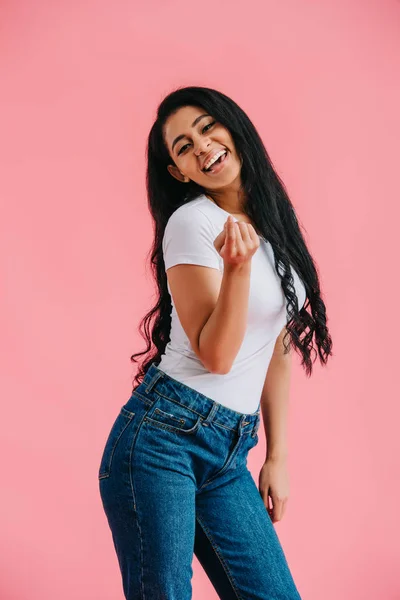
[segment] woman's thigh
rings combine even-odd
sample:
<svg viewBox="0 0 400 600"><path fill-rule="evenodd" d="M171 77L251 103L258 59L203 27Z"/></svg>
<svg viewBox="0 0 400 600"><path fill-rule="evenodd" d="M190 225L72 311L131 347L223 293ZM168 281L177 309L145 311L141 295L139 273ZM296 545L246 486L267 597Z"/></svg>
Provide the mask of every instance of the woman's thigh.
<svg viewBox="0 0 400 600"><path fill-rule="evenodd" d="M137 398L133 398L122 409L111 430L104 451L99 472L99 481L101 497L110 528L120 568L125 597L129 600L158 600L165 598L172 600L190 600L192 596L192 566L195 531L195 484L191 475L190 462L187 458L188 439L186 434L179 435L172 429L165 428L162 422L153 422L149 417L149 406Z"/></svg>
<svg viewBox="0 0 400 600"><path fill-rule="evenodd" d="M237 471L227 472L224 476L196 496L196 520L195 553L220 597L223 600L300 600L300 596L293 579L283 550L272 522L250 471L245 466Z"/></svg>

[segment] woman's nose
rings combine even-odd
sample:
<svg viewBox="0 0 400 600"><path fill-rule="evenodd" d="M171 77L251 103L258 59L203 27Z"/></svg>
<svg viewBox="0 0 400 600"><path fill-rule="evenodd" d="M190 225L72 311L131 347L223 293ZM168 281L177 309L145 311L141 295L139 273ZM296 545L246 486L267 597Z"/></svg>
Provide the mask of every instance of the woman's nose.
<svg viewBox="0 0 400 600"><path fill-rule="evenodd" d="M209 151L210 145L210 140L207 140L201 139L196 142L195 143L195 147L194 151L197 157L201 152L205 153Z"/></svg>

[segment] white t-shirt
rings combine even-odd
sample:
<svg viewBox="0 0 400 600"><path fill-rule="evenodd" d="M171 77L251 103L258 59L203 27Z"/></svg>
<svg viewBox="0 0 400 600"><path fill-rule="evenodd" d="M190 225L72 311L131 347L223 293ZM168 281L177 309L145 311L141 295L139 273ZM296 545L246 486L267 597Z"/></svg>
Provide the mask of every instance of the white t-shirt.
<svg viewBox="0 0 400 600"><path fill-rule="evenodd" d="M275 270L272 245L260 236L260 246L252 257L247 325L244 339L230 371L225 374L216 374L208 371L192 349L190 342L180 322L171 296L172 303L170 340L157 367L179 381L221 404L238 412L248 414L256 411L259 407L263 385L276 340L287 321L286 300L281 285L281 281ZM225 264L213 244L216 237L222 230L229 213L202 194L195 199L179 207L168 220L163 240L163 253L166 270L175 265L185 263L207 266L223 272ZM292 267L293 276L300 309L304 304L306 296L304 285Z"/></svg>

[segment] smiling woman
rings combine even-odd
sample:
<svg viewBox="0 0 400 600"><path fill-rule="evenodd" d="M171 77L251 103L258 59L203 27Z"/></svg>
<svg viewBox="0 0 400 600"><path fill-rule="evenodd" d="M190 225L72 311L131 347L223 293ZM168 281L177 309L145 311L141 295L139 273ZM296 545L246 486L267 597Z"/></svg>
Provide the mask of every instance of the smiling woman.
<svg viewBox="0 0 400 600"><path fill-rule="evenodd" d="M325 365L332 348L316 267L305 243L290 199L253 124L243 110L222 92L202 87L188 87L171 92L160 105L148 139L147 193L155 232L151 261L159 294L155 305L141 321L148 348L131 356L148 355L137 372L131 396L119 413L107 439L99 473L100 492L120 566L126 598L191 598L192 559L195 552L221 599L239 598L301 600L268 511L269 473L274 473L275 481L286 481L282 466L263 470L263 497L247 467L248 452L257 444L261 402L273 448L284 447L287 377L290 345L300 354L307 376L312 374L312 350Z"/></svg>
<svg viewBox="0 0 400 600"><path fill-rule="evenodd" d="M168 119L164 127L164 136L165 144L170 150L174 163L167 166L169 173L179 181L184 182L191 180L211 191L213 187L208 177L218 175L217 189L229 184L238 187L240 177L241 161L237 154L233 140L229 130L199 107L188 106L182 108Z"/></svg>

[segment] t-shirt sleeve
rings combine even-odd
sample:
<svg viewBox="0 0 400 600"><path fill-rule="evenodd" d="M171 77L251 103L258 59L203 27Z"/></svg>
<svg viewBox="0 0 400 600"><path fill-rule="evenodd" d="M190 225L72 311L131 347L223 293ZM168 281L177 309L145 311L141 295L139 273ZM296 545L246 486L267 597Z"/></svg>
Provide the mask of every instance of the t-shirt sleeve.
<svg viewBox="0 0 400 600"><path fill-rule="evenodd" d="M199 210L185 211L179 209L172 214L167 223L163 239L163 253L165 266L165 270L177 264L195 264L220 269L220 256L213 244L216 235L211 222L206 215Z"/></svg>

